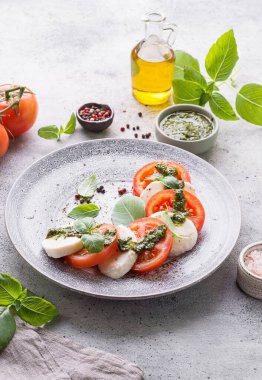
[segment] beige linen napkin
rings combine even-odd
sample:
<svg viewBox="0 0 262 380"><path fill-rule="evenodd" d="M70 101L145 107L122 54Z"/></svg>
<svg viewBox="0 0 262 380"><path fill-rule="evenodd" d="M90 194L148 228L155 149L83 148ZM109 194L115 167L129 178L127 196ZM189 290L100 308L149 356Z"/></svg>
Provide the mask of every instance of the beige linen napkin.
<svg viewBox="0 0 262 380"><path fill-rule="evenodd" d="M138 380L143 379L143 373L141 369L134 364L112 354L90 347L85 347L62 337L49 332L44 329L35 329L19 323L16 334L7 348L0 353L0 378L7 380L85 380L130 380Z"/></svg>

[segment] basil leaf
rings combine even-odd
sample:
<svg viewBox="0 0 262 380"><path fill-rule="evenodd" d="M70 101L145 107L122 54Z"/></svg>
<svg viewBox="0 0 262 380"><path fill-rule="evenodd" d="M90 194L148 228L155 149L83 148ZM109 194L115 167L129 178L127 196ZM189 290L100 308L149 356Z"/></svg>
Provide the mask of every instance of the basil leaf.
<svg viewBox="0 0 262 380"><path fill-rule="evenodd" d="M191 55L185 52L180 50L176 50L175 53L175 66L173 79L183 79L184 77L184 70L185 66L192 68L198 71L200 70L198 60Z"/></svg>
<svg viewBox="0 0 262 380"><path fill-rule="evenodd" d="M45 139L52 140L57 140L57 142L60 138L60 132L58 127L54 125L50 125L52 126L47 126L43 127L38 130L38 135L43 138Z"/></svg>
<svg viewBox="0 0 262 380"><path fill-rule="evenodd" d="M75 132L76 126L76 117L74 113L72 113L72 114L69 121L68 121L67 125L63 128L63 132L66 134L73 134Z"/></svg>
<svg viewBox="0 0 262 380"><path fill-rule="evenodd" d="M258 84L251 83L243 86L238 93L236 99L236 107L237 111L242 118L251 123L262 126L262 85Z"/></svg>
<svg viewBox="0 0 262 380"><path fill-rule="evenodd" d="M163 177L160 173L156 173L148 177L146 177L146 181L147 180L158 181L156 180L160 181Z"/></svg>
<svg viewBox="0 0 262 380"><path fill-rule="evenodd" d="M78 189L78 194L84 197L89 198L93 197L97 187L97 182L95 173L82 182L79 186Z"/></svg>
<svg viewBox="0 0 262 380"><path fill-rule="evenodd" d="M105 239L103 235L99 233L96 232L92 234L84 234L81 239L83 243L85 248L87 249L89 253L98 253L102 251L104 247L105 243Z"/></svg>
<svg viewBox="0 0 262 380"><path fill-rule="evenodd" d="M16 331L16 323L14 318L12 314L11 313L9 308L0 307L0 351L4 349L9 343L13 337Z"/></svg>
<svg viewBox="0 0 262 380"><path fill-rule="evenodd" d="M41 326L49 322L53 319L58 315L58 311L56 307L50 302L46 300L35 296L31 296L24 299L20 301L20 307L17 312L21 319L33 326Z"/></svg>
<svg viewBox="0 0 262 380"><path fill-rule="evenodd" d="M18 298L18 300L14 301L13 305L15 308L17 312L19 310L21 305L21 302ZM26 298L25 296L24 298Z"/></svg>
<svg viewBox="0 0 262 380"><path fill-rule="evenodd" d="M27 292L29 291L25 288L19 296L18 301L23 299L27 297Z"/></svg>
<svg viewBox="0 0 262 380"><path fill-rule="evenodd" d="M230 75L238 59L237 45L235 39L233 30L232 29L220 36L218 39L212 46L209 51L206 57L205 64L206 70L210 77L215 81L222 81L227 79Z"/></svg>
<svg viewBox="0 0 262 380"><path fill-rule="evenodd" d="M100 208L98 205L90 203L91 204L81 204L77 206L73 209L71 211L67 216L73 219L76 219L88 217L96 217L98 214L100 210Z"/></svg>
<svg viewBox="0 0 262 380"><path fill-rule="evenodd" d="M184 187L184 185L182 181L180 181L176 178L172 176L165 176L167 177L163 177L160 181L167 187L171 189L180 189Z"/></svg>
<svg viewBox="0 0 262 380"><path fill-rule="evenodd" d="M173 80L173 95L174 103L178 104L182 103L186 103L195 104L199 105L201 97L204 92L204 91L201 86L197 83L191 81L187 81L180 79L175 79L177 80Z"/></svg>
<svg viewBox="0 0 262 380"><path fill-rule="evenodd" d="M179 237L176 232L176 229L174 224L172 220L167 211L163 212L162 211L161 218L161 219L166 225L170 230L173 236L178 237Z"/></svg>
<svg viewBox="0 0 262 380"><path fill-rule="evenodd" d="M90 217L88 217L84 218L75 220L75 221L73 224L74 229L80 233L90 233L92 229L96 226L95 220L94 219Z"/></svg>
<svg viewBox="0 0 262 380"><path fill-rule="evenodd" d="M216 83L212 81L207 83L207 88L206 86L205 91L201 97L200 102L200 106L204 106L209 100L214 90L219 90L219 88L214 84Z"/></svg>
<svg viewBox="0 0 262 380"><path fill-rule="evenodd" d="M206 92L204 92L201 97L200 100L199 104L200 106L204 106L209 100L210 98L210 94Z"/></svg>
<svg viewBox="0 0 262 380"><path fill-rule="evenodd" d="M0 305L5 306L11 305L21 294L22 292L22 286L20 282L14 278L13 278L7 274L1 274L0 277Z"/></svg>
<svg viewBox="0 0 262 380"><path fill-rule="evenodd" d="M121 197L115 205L112 211L112 215L111 218L114 225L121 225L119 224L127 225L137 219L145 217L145 204L143 200L138 197L131 195L128 195Z"/></svg>
<svg viewBox="0 0 262 380"><path fill-rule="evenodd" d="M211 94L212 94L213 91L216 90L218 91L219 89L215 84L215 82L213 81L211 81L207 83L207 88L205 89L206 93Z"/></svg>
<svg viewBox="0 0 262 380"><path fill-rule="evenodd" d="M224 96L217 92L214 92L211 96L209 102L210 107L214 114L220 118L220 119L227 120L236 120L240 119L238 118L229 102L228 102Z"/></svg>
<svg viewBox="0 0 262 380"><path fill-rule="evenodd" d="M191 81L195 83L198 83L204 90L207 86L207 83L205 79L201 73L193 68L186 66L184 69L184 78L189 81Z"/></svg>

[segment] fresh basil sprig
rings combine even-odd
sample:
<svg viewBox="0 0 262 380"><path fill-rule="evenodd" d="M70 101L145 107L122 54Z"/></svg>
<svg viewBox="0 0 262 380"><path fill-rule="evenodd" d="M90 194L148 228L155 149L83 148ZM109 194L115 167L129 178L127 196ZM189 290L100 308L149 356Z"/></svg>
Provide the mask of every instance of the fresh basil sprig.
<svg viewBox="0 0 262 380"><path fill-rule="evenodd" d="M23 320L33 326L42 326L54 319L58 314L58 310L51 302L36 296L27 296L27 289L22 287L21 283L16 279L7 274L0 274L0 351L7 346L13 337L16 331L16 324L14 316L16 314Z"/></svg>
<svg viewBox="0 0 262 380"><path fill-rule="evenodd" d="M181 51L176 51L176 66L174 71L173 84L173 99L176 104L183 103L188 103L203 106L208 103L214 114L221 119L233 121L239 119L235 111L229 102L220 92L220 86L227 84L232 88L233 77L231 75L239 57L238 56L237 45L233 30L231 29L218 38L218 40L213 44L208 53L205 60L205 68L210 78L210 82L201 74L198 60L188 53ZM235 105L238 115L247 121L254 124L262 126L262 84L250 83L245 85L237 92Z"/></svg>
<svg viewBox="0 0 262 380"><path fill-rule="evenodd" d="M90 176L81 183L78 188L78 193L81 197L90 199L91 198L93 197L97 187L97 182L96 175L94 174Z"/></svg>
<svg viewBox="0 0 262 380"><path fill-rule="evenodd" d="M178 237L179 237L177 233L177 230L176 230L174 222L173 223L172 219L169 214L168 211L166 211L162 213L161 218L163 222L164 222L171 232L173 236Z"/></svg>
<svg viewBox="0 0 262 380"><path fill-rule="evenodd" d="M184 69L186 66L196 70L196 71L200 72L200 68L198 60L188 53L185 52L180 50L176 50L175 53L176 59L175 63L175 67L173 79L184 79Z"/></svg>
<svg viewBox="0 0 262 380"><path fill-rule="evenodd" d="M66 126L61 126L59 127L55 125L46 126L42 127L38 130L38 135L43 138L46 139L51 140L55 140L59 141L62 134L68 134L70 135L74 133L76 128L76 117L74 113L72 113L70 118Z"/></svg>
<svg viewBox="0 0 262 380"><path fill-rule="evenodd" d="M68 217L72 218L73 219L80 219L88 217L92 217L92 218L97 216L100 210L100 208L99 206L95 204L90 203L88 204L81 204L72 209L70 213L69 211Z"/></svg>
<svg viewBox="0 0 262 380"><path fill-rule="evenodd" d="M175 167L168 167L165 163L160 163L155 165L155 169L156 168L158 172L146 178L147 180L158 181L162 182L167 188L174 189L180 189L184 187L184 181L180 181L174 176L177 175L177 171Z"/></svg>
<svg viewBox="0 0 262 380"><path fill-rule="evenodd" d="M164 176L159 173L155 173L150 176L146 177L146 180L157 181L157 180L161 180L163 177Z"/></svg>
<svg viewBox="0 0 262 380"><path fill-rule="evenodd" d="M85 234L83 235L81 239L85 247L89 253L98 253L102 251L105 245L105 239L103 235L97 232L93 232L95 233Z"/></svg>
<svg viewBox="0 0 262 380"><path fill-rule="evenodd" d="M111 244L114 239L116 234L116 230L108 230L103 234L102 234L96 230L98 226L93 218L86 217L86 218L76 220L73 225L74 230L82 234L81 239L84 246L89 253L98 253L102 251L104 247Z"/></svg>
<svg viewBox="0 0 262 380"><path fill-rule="evenodd" d="M167 188L174 189L180 189L184 188L184 181L181 181L176 178L172 176L167 176L160 179L159 179Z"/></svg>
<svg viewBox="0 0 262 380"><path fill-rule="evenodd" d="M10 305L15 301L18 299L21 294L23 289L21 284L17 279L13 278L6 274L1 274L0 277L0 305L2 306L6 306Z"/></svg>
<svg viewBox="0 0 262 380"><path fill-rule="evenodd" d="M121 225L119 224L127 225L137 219L142 218L146 216L145 211L145 203L141 198L131 195L127 195L122 197L116 202L116 203L112 211L112 213L111 218L114 225Z"/></svg>
<svg viewBox="0 0 262 380"><path fill-rule="evenodd" d="M179 180L175 177L169 175L167 176L163 176L159 174L154 174L146 178L147 180L158 181L163 183L167 188L174 189L180 189L184 188L184 181Z"/></svg>
<svg viewBox="0 0 262 380"><path fill-rule="evenodd" d="M110 245L113 241L115 237L116 233L116 230L108 230L103 234L95 231L91 231L87 233L82 235L81 239L85 248L86 248L89 253L97 253L101 252L104 248L106 246Z"/></svg>
<svg viewBox="0 0 262 380"><path fill-rule="evenodd" d="M7 346L13 337L16 331L16 323L13 315L11 312L9 307L0 307L0 352Z"/></svg>
<svg viewBox="0 0 262 380"><path fill-rule="evenodd" d="M84 218L75 220L73 224L73 228L78 232L81 234L89 233L93 232L92 231L97 225L93 217L86 217Z"/></svg>

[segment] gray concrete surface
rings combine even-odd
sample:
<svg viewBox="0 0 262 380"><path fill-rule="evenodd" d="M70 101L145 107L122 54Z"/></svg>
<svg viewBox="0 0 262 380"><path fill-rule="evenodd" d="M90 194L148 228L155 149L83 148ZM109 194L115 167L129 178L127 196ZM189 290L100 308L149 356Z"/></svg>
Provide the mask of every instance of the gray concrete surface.
<svg viewBox="0 0 262 380"><path fill-rule="evenodd" d="M132 125L141 125L144 131L152 130L157 109L150 109L137 104L130 95L130 81L129 54L131 49L143 35L143 26L139 20L142 13L148 10L161 8L179 25L180 31L175 47L189 51L203 62L207 50L220 34L233 27L235 31L240 53L238 83L256 81L261 83L262 77L261 52L262 41L261 4L260 0L207 0L179 2L150 0L126 2L122 1L17 1L8 2L0 0L1 30L0 55L0 68L1 82L25 83L37 93L40 108L37 123L30 132L15 140L8 153L0 162L0 271L9 273L19 278L25 286L55 302L60 311L60 318L46 328L79 342L116 353L135 362L145 370L145 379L262 379L262 328L261 302L248 297L239 290L235 283L237 258L241 249L250 242L262 239L261 223L262 161L262 129L241 121L233 123L220 122L221 131L215 148L203 157L227 177L236 191L241 204L243 221L240 237L231 255L216 273L195 287L172 296L140 302L118 302L89 298L56 286L33 270L17 253L9 239L5 228L3 212L8 191L16 178L26 167L37 159L57 148L98 136L88 135L80 127L73 137L66 137L59 143L40 139L36 133L39 126L65 122L77 106L88 100L104 101L114 106L116 113L114 124L104 137L122 136L119 128L128 122ZM137 111L143 111L143 119L138 118Z"/></svg>

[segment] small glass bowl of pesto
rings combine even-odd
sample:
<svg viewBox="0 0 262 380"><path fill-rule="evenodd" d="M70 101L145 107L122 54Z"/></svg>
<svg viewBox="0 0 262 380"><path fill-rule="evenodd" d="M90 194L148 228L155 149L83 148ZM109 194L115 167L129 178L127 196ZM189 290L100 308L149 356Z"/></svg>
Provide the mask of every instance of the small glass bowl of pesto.
<svg viewBox="0 0 262 380"><path fill-rule="evenodd" d="M180 104L168 107L161 111L157 117L156 122L156 136L159 141L180 147L181 148L189 151L195 154L200 154L209 150L214 144L218 134L218 125L217 120L211 112L199 106L188 104Z"/></svg>

